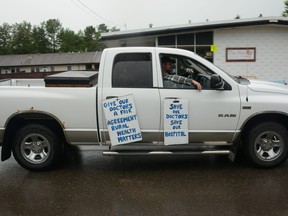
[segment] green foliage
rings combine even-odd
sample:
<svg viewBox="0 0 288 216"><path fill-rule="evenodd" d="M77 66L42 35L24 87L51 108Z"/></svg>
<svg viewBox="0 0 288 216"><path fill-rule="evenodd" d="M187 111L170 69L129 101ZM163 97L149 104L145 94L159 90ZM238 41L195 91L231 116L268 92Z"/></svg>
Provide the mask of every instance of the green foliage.
<svg viewBox="0 0 288 216"><path fill-rule="evenodd" d="M100 39L100 35L97 31L95 27L91 26L89 26L85 28L84 33L84 38L85 50L88 51L97 51L98 49L98 44Z"/></svg>
<svg viewBox="0 0 288 216"><path fill-rule="evenodd" d="M99 51L103 50L106 46L101 41L100 33L112 31L112 32L121 30L114 27L110 30L107 25L101 23L98 27L88 26L83 30L77 33L67 28L63 28L61 22L57 19L50 19L37 26L33 26L29 23L25 21L11 25L4 23L0 26L0 55L21 54L49 53L54 52L76 52Z"/></svg>
<svg viewBox="0 0 288 216"><path fill-rule="evenodd" d="M288 17L288 0L285 0L284 5L285 3L285 9L282 14L283 17Z"/></svg>
<svg viewBox="0 0 288 216"><path fill-rule="evenodd" d="M48 39L49 43L49 47L54 53L59 51L60 47L60 35L62 28L62 26L59 20L57 19L51 19L43 23L44 27L45 26L46 31L46 35Z"/></svg>
<svg viewBox="0 0 288 216"><path fill-rule="evenodd" d="M6 23L5 23L1 26L0 27L0 55L3 55L12 54L11 46L13 45L11 44L12 38L12 26Z"/></svg>
<svg viewBox="0 0 288 216"><path fill-rule="evenodd" d="M11 43L12 46L11 47L13 53L22 54L30 53L28 52L31 50L32 44L32 28L31 24L24 21L25 22L23 22L19 24L15 24L13 28L13 33Z"/></svg>
<svg viewBox="0 0 288 216"><path fill-rule="evenodd" d="M60 41L60 47L59 51L62 52L75 52L84 51L85 49L84 39L79 34L75 34L75 32L71 30L67 29L62 29L59 37Z"/></svg>
<svg viewBox="0 0 288 216"><path fill-rule="evenodd" d="M34 26L32 32L32 42L33 46L30 52L31 53L50 53L51 51L49 48L49 41L47 37L46 36L46 32L44 24L41 24L41 26Z"/></svg>

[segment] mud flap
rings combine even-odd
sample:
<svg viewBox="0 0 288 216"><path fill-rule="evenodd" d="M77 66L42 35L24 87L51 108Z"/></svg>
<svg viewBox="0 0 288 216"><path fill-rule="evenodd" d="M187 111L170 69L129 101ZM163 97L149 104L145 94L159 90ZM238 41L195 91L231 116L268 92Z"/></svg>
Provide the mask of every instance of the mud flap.
<svg viewBox="0 0 288 216"><path fill-rule="evenodd" d="M3 143L1 153L1 161L4 161L10 158L11 156L11 146L9 144L5 143Z"/></svg>

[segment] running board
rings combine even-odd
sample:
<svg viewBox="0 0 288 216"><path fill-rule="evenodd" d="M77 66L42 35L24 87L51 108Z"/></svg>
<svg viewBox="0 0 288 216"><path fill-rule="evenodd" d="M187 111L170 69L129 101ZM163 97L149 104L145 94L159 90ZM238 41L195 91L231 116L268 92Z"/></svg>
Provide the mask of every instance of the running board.
<svg viewBox="0 0 288 216"><path fill-rule="evenodd" d="M206 150L204 151L103 151L103 155L106 156L122 156L120 155L127 156L132 156L151 155L197 155L202 154L209 155L213 154L214 155L228 155L232 152L229 150Z"/></svg>

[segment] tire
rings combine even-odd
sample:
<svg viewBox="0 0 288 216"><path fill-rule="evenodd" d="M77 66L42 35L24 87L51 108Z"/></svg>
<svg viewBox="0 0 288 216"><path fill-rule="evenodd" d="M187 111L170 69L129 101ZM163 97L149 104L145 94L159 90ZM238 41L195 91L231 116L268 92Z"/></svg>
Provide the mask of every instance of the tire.
<svg viewBox="0 0 288 216"><path fill-rule="evenodd" d="M287 159L288 153L288 138L287 129L283 125L273 122L266 122L258 125L251 129L246 137L244 145L244 151L250 162L259 167L266 168L270 168L275 167L283 163Z"/></svg>
<svg viewBox="0 0 288 216"><path fill-rule="evenodd" d="M62 148L58 137L48 128L44 126L36 124L33 124L22 127L16 134L12 148L13 153L14 157L19 164L23 167L31 171L42 171L50 169L57 163L60 157L61 150Z"/></svg>

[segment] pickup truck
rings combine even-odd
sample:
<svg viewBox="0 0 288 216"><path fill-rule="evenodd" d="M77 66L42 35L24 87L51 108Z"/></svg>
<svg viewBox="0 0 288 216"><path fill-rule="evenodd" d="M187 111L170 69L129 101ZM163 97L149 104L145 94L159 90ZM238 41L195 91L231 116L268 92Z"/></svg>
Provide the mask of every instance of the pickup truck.
<svg viewBox="0 0 288 216"><path fill-rule="evenodd" d="M231 76L210 62L187 50L169 48L149 47L124 47L120 48L108 48L103 51L98 72L84 71L70 71L48 76L43 79L17 79L1 80L0 85L0 130L1 160L4 161L13 156L20 165L28 170L37 171L50 169L58 164L66 145L97 145L104 155L155 155L180 155L211 154L228 155L232 161L239 152L255 166L267 168L275 167L286 161L288 154L288 86L281 84L256 80L251 80L238 76ZM161 61L162 56L167 56L175 62L173 73L191 78L199 82L203 88L200 92L193 85L188 86L163 79Z"/></svg>

